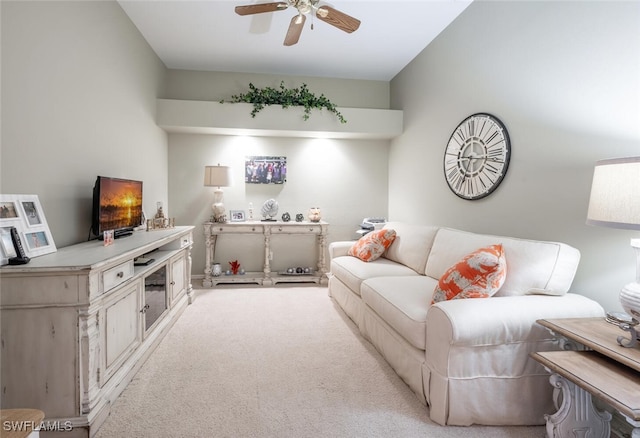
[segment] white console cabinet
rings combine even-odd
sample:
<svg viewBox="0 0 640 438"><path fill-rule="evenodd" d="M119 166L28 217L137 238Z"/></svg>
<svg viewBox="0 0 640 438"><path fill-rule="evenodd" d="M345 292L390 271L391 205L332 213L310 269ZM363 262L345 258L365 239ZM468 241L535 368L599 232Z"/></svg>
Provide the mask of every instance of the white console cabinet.
<svg viewBox="0 0 640 438"><path fill-rule="evenodd" d="M42 410L45 414L44 425L54 430L41 430L41 436L88 437L94 435L109 413L110 407L192 299L191 268L192 226L152 231L139 231L106 247L98 240L62 248L54 253L32 259L29 264L20 266L5 266L0 269L1 355L1 404L3 409L29 408ZM146 266L136 266L133 261L142 255L155 260Z"/></svg>

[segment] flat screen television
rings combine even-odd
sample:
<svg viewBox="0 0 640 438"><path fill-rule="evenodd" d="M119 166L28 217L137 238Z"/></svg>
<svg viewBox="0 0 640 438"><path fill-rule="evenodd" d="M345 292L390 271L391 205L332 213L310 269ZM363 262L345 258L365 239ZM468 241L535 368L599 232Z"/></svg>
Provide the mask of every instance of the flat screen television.
<svg viewBox="0 0 640 438"><path fill-rule="evenodd" d="M142 205L143 185L141 181L98 176L94 187L93 194L92 233L100 238L103 236L103 231L114 230L114 237L117 238L132 234L134 228L142 224L143 220L143 210Z"/></svg>

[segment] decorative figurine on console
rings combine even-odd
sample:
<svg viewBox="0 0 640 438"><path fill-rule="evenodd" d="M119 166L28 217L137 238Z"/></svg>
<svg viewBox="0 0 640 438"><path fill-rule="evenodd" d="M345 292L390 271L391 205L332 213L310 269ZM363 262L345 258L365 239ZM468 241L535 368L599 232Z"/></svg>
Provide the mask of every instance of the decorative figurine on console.
<svg viewBox="0 0 640 438"><path fill-rule="evenodd" d="M147 220L147 231L158 229L162 229L173 228L175 225L175 218L166 218L164 214L162 202L157 202L157 211L153 219Z"/></svg>
<svg viewBox="0 0 640 438"><path fill-rule="evenodd" d="M321 218L321 213L320 208L316 207L311 207L308 214L308 219L312 222L320 222Z"/></svg>
<svg viewBox="0 0 640 438"><path fill-rule="evenodd" d="M279 206L275 199L268 199L263 205L261 211L263 217L262 221L266 221L271 222L276 221L275 216L277 215Z"/></svg>
<svg viewBox="0 0 640 438"><path fill-rule="evenodd" d="M231 273L234 275L238 274L240 269L240 263L236 260L229 262Z"/></svg>

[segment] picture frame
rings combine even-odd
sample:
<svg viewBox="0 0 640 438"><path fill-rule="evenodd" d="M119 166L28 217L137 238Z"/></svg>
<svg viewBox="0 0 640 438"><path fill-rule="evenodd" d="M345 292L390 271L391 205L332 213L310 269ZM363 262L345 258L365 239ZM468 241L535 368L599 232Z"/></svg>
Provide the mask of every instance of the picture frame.
<svg viewBox="0 0 640 438"><path fill-rule="evenodd" d="M230 210L230 221L233 222L242 222L246 221L246 217L245 212L244 210Z"/></svg>
<svg viewBox="0 0 640 438"><path fill-rule="evenodd" d="M0 201L0 222L5 221L11 221L19 219L19 214L16 205L15 201L6 201L2 200L4 201Z"/></svg>
<svg viewBox="0 0 640 438"><path fill-rule="evenodd" d="M264 184L279 185L284 184L287 180L287 160L286 156L245 156L245 184Z"/></svg>
<svg viewBox="0 0 640 438"><path fill-rule="evenodd" d="M9 259L17 256L17 253L13 244L13 241L11 237L11 227L0 227L0 265L4 265L8 264Z"/></svg>
<svg viewBox="0 0 640 438"><path fill-rule="evenodd" d="M20 206L24 215L25 222L28 227L36 227L42 225L41 212L41 207L32 200L20 200Z"/></svg>
<svg viewBox="0 0 640 438"><path fill-rule="evenodd" d="M37 195L10 195L0 194L0 223L1 227L15 227L23 244L25 255L31 258L57 251L55 243L47 223L44 211ZM0 238L5 238L3 234Z"/></svg>

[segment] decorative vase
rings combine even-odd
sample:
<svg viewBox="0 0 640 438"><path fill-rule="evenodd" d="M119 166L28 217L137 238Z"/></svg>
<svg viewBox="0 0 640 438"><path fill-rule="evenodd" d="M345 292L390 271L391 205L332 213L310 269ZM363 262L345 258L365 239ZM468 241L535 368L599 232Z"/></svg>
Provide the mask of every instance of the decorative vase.
<svg viewBox="0 0 640 438"><path fill-rule="evenodd" d="M212 266L212 276L217 277L221 276L222 274L221 264L219 263L213 263Z"/></svg>
<svg viewBox="0 0 640 438"><path fill-rule="evenodd" d="M311 222L319 222L321 219L321 215L320 208L316 207L313 207L309 209L308 218Z"/></svg>

